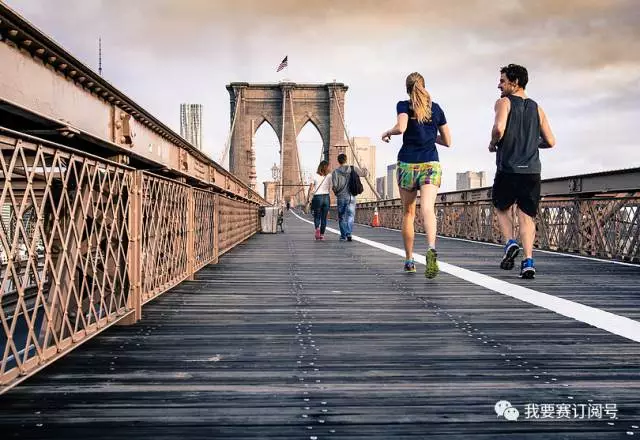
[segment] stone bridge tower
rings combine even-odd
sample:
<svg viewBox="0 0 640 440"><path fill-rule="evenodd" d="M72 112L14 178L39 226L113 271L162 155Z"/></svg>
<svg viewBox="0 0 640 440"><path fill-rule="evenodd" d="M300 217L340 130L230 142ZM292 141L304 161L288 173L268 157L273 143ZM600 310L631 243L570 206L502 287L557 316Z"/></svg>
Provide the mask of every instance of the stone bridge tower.
<svg viewBox="0 0 640 440"><path fill-rule="evenodd" d="M269 123L277 135L280 145L281 186L279 193L280 199L287 200L295 204L303 201L305 197L296 140L298 135L307 122L313 123L321 135L323 146L323 157L329 161L332 168L337 166L337 149L332 147L346 145L344 121L344 98L348 87L341 83L311 84L300 84L289 82L283 82L275 84L253 84L241 82L233 82L226 86L230 96L232 129L229 153L229 171L245 182L255 187L255 168L252 141L257 129L264 123Z"/></svg>

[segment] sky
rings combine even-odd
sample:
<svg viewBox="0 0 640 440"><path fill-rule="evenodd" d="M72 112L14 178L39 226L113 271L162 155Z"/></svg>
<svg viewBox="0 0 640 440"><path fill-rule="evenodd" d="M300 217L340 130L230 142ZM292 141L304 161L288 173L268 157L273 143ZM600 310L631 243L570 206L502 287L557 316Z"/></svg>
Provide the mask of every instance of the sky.
<svg viewBox="0 0 640 440"><path fill-rule="evenodd" d="M302 83L344 82L349 88L345 100L345 117L349 136L370 137L377 149L376 175L384 176L387 165L394 163L402 142L398 135L387 145L379 137L396 122L395 104L407 97L404 84L407 75L416 70L424 75L427 89L445 112L453 139L452 148L438 147L443 168L443 191L455 190L456 172L487 171L490 185L495 169L495 156L488 152L500 67L513 62L527 67L530 79L526 92L544 108L557 139L557 148L541 151L544 178L640 166L640 146L637 127L640 120L640 9L636 0L457 0L448 2L425 0L192 0L4 0L7 4L97 72L98 37L103 39L103 77L178 133L180 102L201 103L204 107L204 152L219 162L230 130L230 104L225 85L233 81L278 82L284 79ZM277 136L266 123L256 133L258 180L270 180L272 163L279 162ZM318 132L308 123L298 138L303 168L315 171L322 147ZM286 54L290 66L278 74L275 69Z"/></svg>

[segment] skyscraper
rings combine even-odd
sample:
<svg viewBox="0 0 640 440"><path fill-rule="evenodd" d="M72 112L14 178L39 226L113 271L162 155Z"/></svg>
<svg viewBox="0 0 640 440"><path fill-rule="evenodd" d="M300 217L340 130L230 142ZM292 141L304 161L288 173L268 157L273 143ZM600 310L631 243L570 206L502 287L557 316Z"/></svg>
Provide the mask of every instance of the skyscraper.
<svg viewBox="0 0 640 440"><path fill-rule="evenodd" d="M368 137L352 137L351 142L358 157L358 161L352 160L351 163L355 164L359 163L361 167L365 168L370 172L367 178L374 186L376 181L376 173L375 169L376 161L376 148ZM361 180L364 189L363 193L357 196L358 202L375 201L376 197L373 191L367 182L365 182L364 176ZM351 155L347 154L348 158Z"/></svg>
<svg viewBox="0 0 640 440"><path fill-rule="evenodd" d="M390 199L400 198L399 191L397 180L397 164L396 163L387 166L387 180L386 178L387 187L386 198Z"/></svg>
<svg viewBox="0 0 640 440"><path fill-rule="evenodd" d="M470 189L479 188L486 186L486 174L484 171L476 172L470 171L462 173L456 173L456 190L466 190Z"/></svg>
<svg viewBox="0 0 640 440"><path fill-rule="evenodd" d="M197 149L202 150L202 116L203 106L200 104L180 104L180 135Z"/></svg>
<svg viewBox="0 0 640 440"><path fill-rule="evenodd" d="M376 190L381 198L384 199L386 198L387 190L387 176L384 176L376 178Z"/></svg>

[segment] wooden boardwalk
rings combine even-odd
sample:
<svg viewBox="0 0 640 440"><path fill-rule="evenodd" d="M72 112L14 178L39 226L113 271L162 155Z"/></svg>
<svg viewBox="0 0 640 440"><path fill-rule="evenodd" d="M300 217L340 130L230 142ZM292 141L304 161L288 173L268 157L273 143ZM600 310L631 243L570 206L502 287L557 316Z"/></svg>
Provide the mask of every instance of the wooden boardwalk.
<svg viewBox="0 0 640 440"><path fill-rule="evenodd" d="M179 439L595 439L640 438L640 344L444 273L434 280L402 273L402 258L358 242L342 243L331 233L325 242L312 241L312 227L288 214L284 234L255 236L222 257L219 264L201 270L194 281L183 283L145 308L143 319L137 326L112 328L0 398L0 430L2 438ZM538 279L520 281L515 273L497 269L500 247L443 239L437 244L442 261L640 321L640 268L546 254L537 254ZM399 232L356 226L356 235L402 249ZM572 410L615 403L618 418L605 414L576 418ZM496 416L494 405L500 400L507 400L521 413L517 422ZM553 418L527 418L525 404L554 405ZM568 405L569 417L561 418L557 405Z"/></svg>

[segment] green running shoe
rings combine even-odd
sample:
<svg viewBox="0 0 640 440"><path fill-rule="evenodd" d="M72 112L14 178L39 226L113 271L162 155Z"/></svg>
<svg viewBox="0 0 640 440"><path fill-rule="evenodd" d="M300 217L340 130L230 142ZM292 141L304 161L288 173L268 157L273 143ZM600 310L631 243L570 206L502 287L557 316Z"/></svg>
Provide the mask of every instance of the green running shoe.
<svg viewBox="0 0 640 440"><path fill-rule="evenodd" d="M426 253L426 260L425 277L432 279L436 277L439 271L437 260L437 253L435 249L429 249Z"/></svg>

